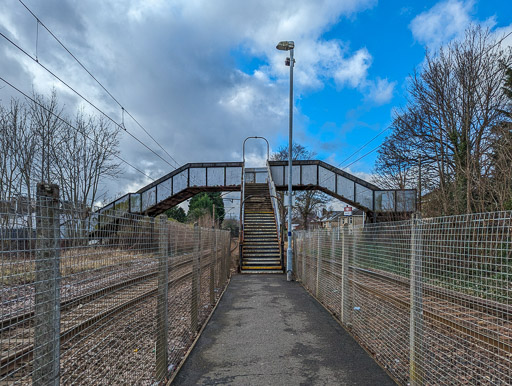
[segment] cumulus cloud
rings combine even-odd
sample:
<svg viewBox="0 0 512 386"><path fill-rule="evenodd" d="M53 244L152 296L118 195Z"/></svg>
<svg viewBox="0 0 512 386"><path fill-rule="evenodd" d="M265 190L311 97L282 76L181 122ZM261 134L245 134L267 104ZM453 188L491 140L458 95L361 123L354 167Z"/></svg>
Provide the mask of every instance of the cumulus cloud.
<svg viewBox="0 0 512 386"><path fill-rule="evenodd" d="M387 80L370 80L368 73L373 58L366 48L349 49L349 42L323 39L323 34L343 17L349 17L374 6L377 0L268 1L250 0L240 2L228 1L152 0L80 1L47 0L43 3L27 0L28 4L123 105L179 163L239 160L242 140L251 135L265 136L272 142L287 135L288 68L282 64L287 54L274 48L278 40L295 40L297 64L295 74L297 96L321 88L328 79L334 79L338 87L354 87L380 104L389 99L394 83ZM38 59L117 121L121 122L121 109L62 49L43 29L39 27L38 44ZM46 94L54 85L70 113L81 101L32 62L6 44L0 47L0 67L4 76L28 93L32 90ZM7 32L22 46L35 54L37 22L20 6L2 4L0 8L0 22ZM121 156L145 170L146 161L153 163L147 172L155 178L173 169L125 135L121 141ZM120 181L109 186L112 192L131 190L147 182L146 178L127 168ZM262 65L250 74L237 68L232 55L244 55L261 60ZM168 159L135 123L126 118L126 128ZM265 156L266 146L256 145L250 160L259 161ZM295 113L297 125L308 120L299 109ZM8 100L8 88L3 88L0 97L3 101Z"/></svg>
<svg viewBox="0 0 512 386"><path fill-rule="evenodd" d="M348 83L351 86L355 88L362 84L366 80L368 68L371 67L372 57L366 48L362 48L356 52L351 57L346 60L341 61L339 68L335 71L334 78L338 84L343 85Z"/></svg>
<svg viewBox="0 0 512 386"><path fill-rule="evenodd" d="M370 81L368 87L369 91L367 97L367 98L375 103L375 104L380 105L387 103L392 99L393 95L394 89L397 83L396 81L390 82L387 78L385 79L378 78L374 81Z"/></svg>
<svg viewBox="0 0 512 386"><path fill-rule="evenodd" d="M419 42L435 49L454 38L459 37L469 25L472 21L471 16L474 6L474 1L448 0L438 3L430 9L416 16L411 22L409 26L414 38Z"/></svg>

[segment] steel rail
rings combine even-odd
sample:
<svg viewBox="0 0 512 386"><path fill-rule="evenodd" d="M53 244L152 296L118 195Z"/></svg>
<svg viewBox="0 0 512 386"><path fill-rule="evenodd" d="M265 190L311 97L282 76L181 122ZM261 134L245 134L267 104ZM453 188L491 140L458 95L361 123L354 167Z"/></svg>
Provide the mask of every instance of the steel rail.
<svg viewBox="0 0 512 386"><path fill-rule="evenodd" d="M439 315L433 311L423 309L424 316L440 323L447 327L467 335L483 343L504 351L508 354L512 354L512 344L506 342L498 337L496 338L463 325L444 316ZM430 296L439 298L450 301L456 304L485 313L489 311L496 311L492 308L496 305L502 305L493 301L492 305L488 305L486 300L475 298L468 295L456 293L458 295L450 294L449 292L441 293L446 290L437 286L427 285L427 292ZM358 287L400 308L410 309L410 303L398 297L381 290L366 285L361 282L349 277L348 280ZM373 271L357 267L350 266L349 269L353 271L360 271L364 274L381 278L398 284L405 288L410 285L405 278L395 278ZM500 311L509 317L511 310L507 305L503 304ZM485 311L473 308L472 302L467 303L469 298L473 301L477 300L481 303L477 306L480 307ZM321 269L338 278L342 276L323 267ZM323 261L332 263L341 265L340 261L324 260ZM466 300L461 299L460 295L463 295ZM498 316L502 316L501 312Z"/></svg>
<svg viewBox="0 0 512 386"><path fill-rule="evenodd" d="M454 303L458 305L470 308L476 311L487 313L490 315L498 317L508 321L512 320L512 306L491 300L481 298L459 292L430 284L424 283L424 288L427 295L434 296ZM349 266L349 270L357 271L369 275L381 278L385 280L390 281L403 286L410 287L410 283L408 279L402 276L381 270L376 271L359 267ZM342 263L334 260L322 259L322 261L335 265L342 266ZM341 277L340 275L321 266L321 270L328 272L334 276Z"/></svg>
<svg viewBox="0 0 512 386"><path fill-rule="evenodd" d="M129 279L95 291L90 293L78 296L61 302L61 311L69 310L71 308L77 303L94 300L98 298L142 281L150 279L157 275L158 271L154 271L144 275ZM18 324L34 317L34 311L30 311L25 313L13 316L13 317L4 319L0 321L0 332L3 332L12 328ZM180 262L173 266L173 268L179 268L187 264L191 264L189 260L184 262ZM174 256L171 257L183 259L193 254L193 252ZM203 252L203 254L209 253L208 250Z"/></svg>
<svg viewBox="0 0 512 386"><path fill-rule="evenodd" d="M158 288L156 287L140 295L128 300L113 308L107 310L85 320L73 326L61 333L61 345L68 341L78 334L93 326L99 321L105 318L110 318L116 314L131 307L152 296L157 292ZM7 356L1 358L0 365L0 377L14 371L19 364L31 360L33 353L33 345L28 345ZM194 273L192 271L185 273L178 277L169 281L168 286L175 285L188 278ZM193 264L191 259L177 264L172 267L174 269ZM110 287L114 287L128 282L132 282L138 278L134 278ZM211 261L201 264L201 269L210 266ZM194 253L180 255L179 257L189 256ZM102 292L103 293L105 289L95 292L95 294ZM154 273L141 276L146 277ZM201 255L209 253L205 251ZM83 295L87 297L93 294ZM126 284L123 288L127 288Z"/></svg>

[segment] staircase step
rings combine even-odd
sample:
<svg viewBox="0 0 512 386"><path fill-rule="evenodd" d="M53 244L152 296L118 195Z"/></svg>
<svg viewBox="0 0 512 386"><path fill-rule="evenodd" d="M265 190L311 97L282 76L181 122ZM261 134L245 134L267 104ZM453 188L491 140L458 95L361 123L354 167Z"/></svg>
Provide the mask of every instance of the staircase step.
<svg viewBox="0 0 512 386"><path fill-rule="evenodd" d="M282 273L281 256L280 246L278 242L278 237L274 211L270 198L268 184L246 184L245 189L244 230L244 243L242 249L242 263L241 270L246 272L257 273Z"/></svg>
<svg viewBox="0 0 512 386"><path fill-rule="evenodd" d="M281 266L281 264L280 260L256 260L258 261L246 262L244 261L241 265L245 268L255 266Z"/></svg>

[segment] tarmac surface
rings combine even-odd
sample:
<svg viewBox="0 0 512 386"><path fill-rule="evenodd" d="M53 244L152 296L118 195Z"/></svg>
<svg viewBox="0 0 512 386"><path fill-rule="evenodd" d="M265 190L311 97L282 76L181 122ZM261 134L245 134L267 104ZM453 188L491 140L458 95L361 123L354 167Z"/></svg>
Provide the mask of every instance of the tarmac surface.
<svg viewBox="0 0 512 386"><path fill-rule="evenodd" d="M295 282L287 282L285 275L256 274L252 275L234 275L230 284L192 353L174 380L173 385L377 385L395 385L392 380L357 343L305 289Z"/></svg>

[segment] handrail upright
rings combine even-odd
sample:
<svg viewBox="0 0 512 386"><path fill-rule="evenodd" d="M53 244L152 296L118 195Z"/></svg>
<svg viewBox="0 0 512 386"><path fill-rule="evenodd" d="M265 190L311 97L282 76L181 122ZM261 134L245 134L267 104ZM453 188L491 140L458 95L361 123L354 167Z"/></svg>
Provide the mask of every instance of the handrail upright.
<svg viewBox="0 0 512 386"><path fill-rule="evenodd" d="M276 230L278 241L280 248L281 266L284 266L284 260L282 240L281 233L281 223L279 207L277 197L277 193L274 182L272 177L270 165L267 158L267 167L268 179L267 179L269 187L271 201L274 212L274 216L276 223Z"/></svg>
<svg viewBox="0 0 512 386"><path fill-rule="evenodd" d="M244 214L245 212L243 203L245 199L245 156L242 163L241 185L241 189L240 212L240 219L239 242L239 268L241 271L242 263L242 258L243 258L242 254L243 250L244 234Z"/></svg>

